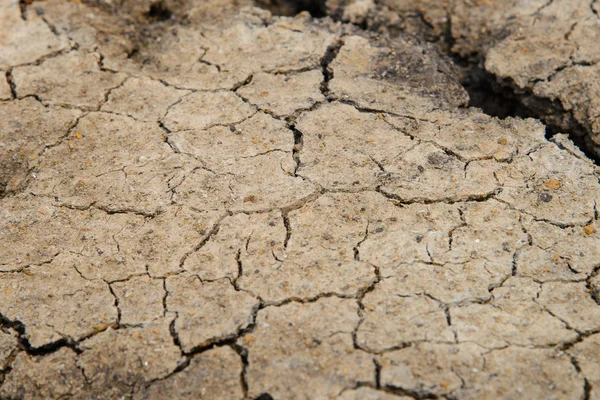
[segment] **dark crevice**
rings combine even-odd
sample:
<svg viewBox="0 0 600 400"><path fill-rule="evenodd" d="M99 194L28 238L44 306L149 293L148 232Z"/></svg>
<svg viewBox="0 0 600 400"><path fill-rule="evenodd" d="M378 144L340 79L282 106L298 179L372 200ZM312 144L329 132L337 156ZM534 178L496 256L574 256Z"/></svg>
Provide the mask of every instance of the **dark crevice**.
<svg viewBox="0 0 600 400"><path fill-rule="evenodd" d="M25 336L26 332L26 329L24 324L18 320L12 321L0 314L0 325L11 329L17 332L17 339L20 348L24 350L27 354L35 356L42 356L54 353L64 347L67 347L79 354L81 351L77 346L78 342L71 340L67 338L63 338L57 341L45 344L39 347L33 347Z"/></svg>
<svg viewBox="0 0 600 400"><path fill-rule="evenodd" d="M537 118L536 113L521 100L514 91L504 85L500 85L497 81L496 77L481 67L482 63L481 55L477 54L473 54L469 56L462 57L452 51L456 41L452 35L452 22L451 13L449 12L447 18L448 22L446 26L444 38L444 43L447 50L447 55L461 71L461 84L469 95L469 100L468 107L475 107L480 109L486 114L503 119L510 117L517 117L526 118L530 117ZM546 129L547 134L553 129L549 128ZM549 135L552 136L558 132L554 132Z"/></svg>
<svg viewBox="0 0 600 400"><path fill-rule="evenodd" d="M138 48L134 48L132 49L126 53L127 55L127 59L133 59L139 56L140 52ZM102 68L102 65L99 66ZM102 58L103 60L103 55Z"/></svg>
<svg viewBox="0 0 600 400"><path fill-rule="evenodd" d="M235 84L234 84L231 90L232 92L236 92L236 94L246 102L247 102L238 92L237 94L237 90L251 83L253 79L253 75L250 75ZM220 73L221 69L220 66L219 66L215 64L211 64L203 60L201 60L201 62L208 65L215 66Z"/></svg>
<svg viewBox="0 0 600 400"><path fill-rule="evenodd" d="M262 394L255 398L253 399L256 400L276 400L268 393L262 393Z"/></svg>
<svg viewBox="0 0 600 400"><path fill-rule="evenodd" d="M571 113L566 111L559 101L536 96L531 89L522 89L509 79L501 79L490 73L484 69L482 55L477 53L462 57L451 50L455 46L455 41L452 35L452 19L449 12L444 39L444 43L447 55L461 71L461 84L469 95L469 107L475 107L481 109L485 114L502 119L511 117L540 119L545 125L545 131L547 140L559 133L567 134L572 141L591 159L598 165L600 157L594 152L586 141L588 129L577 121Z"/></svg>
<svg viewBox="0 0 600 400"><path fill-rule="evenodd" d="M259 6L268 10L274 15L285 16L294 16L304 11L309 12L312 17L318 18L327 17L326 0L256 0Z"/></svg>
<svg viewBox="0 0 600 400"><path fill-rule="evenodd" d="M147 18L152 21L166 21L172 17L172 12L161 0L150 5L149 11L147 13Z"/></svg>
<svg viewBox="0 0 600 400"><path fill-rule="evenodd" d="M298 176L297 173L301 165L300 154L303 148L303 136L302 132L295 127L293 124L290 128L294 135L294 145L292 155L295 165L294 172L294 176Z"/></svg>
<svg viewBox="0 0 600 400"><path fill-rule="evenodd" d="M6 71L6 78L8 85L9 85L12 98L13 99L17 99L16 85L13 79L12 74L12 69L8 69L10 70Z"/></svg>
<svg viewBox="0 0 600 400"><path fill-rule="evenodd" d="M176 329L176 323L178 316L178 315L175 311L176 317L170 322L169 327L170 334L173 339L174 344L180 349L182 349L181 342L179 338L179 336ZM183 350L181 350L182 352L183 354Z"/></svg>
<svg viewBox="0 0 600 400"><path fill-rule="evenodd" d="M243 266L241 256L242 249L239 249L236 255L236 260L238 268L238 273L236 277L231 281L232 285L236 291L240 291L241 290L237 282L243 275ZM248 240L246 244L246 250L250 239L249 237Z"/></svg>
<svg viewBox="0 0 600 400"><path fill-rule="evenodd" d="M163 289L165 294L164 295L162 299L163 311L163 316L166 316L168 311L168 305L167 300L169 293L167 288L166 279L167 278L163 278ZM147 271L148 270L148 266L146 266ZM148 276L150 276L149 274L148 272Z"/></svg>
<svg viewBox="0 0 600 400"><path fill-rule="evenodd" d="M464 68L461 83L469 95L470 99L468 106L479 108L486 114L503 119L512 117L540 119L545 125L546 138L549 139L560 132L566 134L585 155L596 163L600 165L600 156L593 151L586 140L588 129L577 121L570 112L566 111L560 102L556 100L552 101L546 98L537 97L531 90L519 88L509 80L500 80L479 66L472 64ZM464 61L457 61L455 56L455 62L464 65Z"/></svg>
<svg viewBox="0 0 600 400"><path fill-rule="evenodd" d="M449 310L450 309L446 307L445 309L444 307L444 311L446 319L447 325L451 327L452 325L451 316Z"/></svg>
<svg viewBox="0 0 600 400"><path fill-rule="evenodd" d="M227 216L225 215L220 218L220 219L212 228L193 249L185 254L181 259L179 265L182 270L184 270L184 266L185 262L190 255L196 252L201 248L213 237L217 234L220 228L221 221Z"/></svg>
<svg viewBox="0 0 600 400"><path fill-rule="evenodd" d="M109 282L105 281L108 287L111 294L114 298L114 305L117 311L117 315L116 328L120 327L121 315L121 310L119 306L119 299Z"/></svg>
<svg viewBox="0 0 600 400"><path fill-rule="evenodd" d="M504 119L508 117L517 117L526 118L531 116L531 111L526 109L526 107L511 95L510 91L499 86L495 81L494 77L480 67L474 66L468 66L464 72L463 78L461 83L465 89L469 94L469 102L468 106L479 108L485 113L489 115Z"/></svg>
<svg viewBox="0 0 600 400"><path fill-rule="evenodd" d="M409 390L404 388L392 386L389 385L382 388L386 391L397 395L410 397L414 399L436 399L439 397L433 393L425 391L417 391Z"/></svg>
<svg viewBox="0 0 600 400"><path fill-rule="evenodd" d="M589 400L590 398L592 388L587 378L584 377L584 391L582 399L585 400ZM575 369L578 374L582 374L582 370L577 359L573 356L571 356L570 359L571 363Z"/></svg>
<svg viewBox="0 0 600 400"><path fill-rule="evenodd" d="M377 359L374 359L375 371L375 379L376 389L378 389L378 391L381 387L381 371L382 367L380 363Z"/></svg>
<svg viewBox="0 0 600 400"><path fill-rule="evenodd" d="M242 362L242 370L240 374L240 382L244 396L244 400L248 398L248 391L247 372L249 363L248 358L248 353L247 349L235 343L228 345L239 355Z"/></svg>
<svg viewBox="0 0 600 400"><path fill-rule="evenodd" d="M19 0L19 6L21 14L21 18L24 20L27 20L27 9L30 4L32 4L34 0Z"/></svg>
<svg viewBox="0 0 600 400"><path fill-rule="evenodd" d="M360 247L363 242L365 242L368 236L369 228L369 222L367 222L364 235L362 238L353 249L354 253L354 258L356 261L360 261Z"/></svg>
<svg viewBox="0 0 600 400"><path fill-rule="evenodd" d="M589 276L586 281L586 287L592 299L599 305L600 305L600 286L599 284L596 288L592 283L592 279L593 279L600 274L600 266L597 266Z"/></svg>
<svg viewBox="0 0 600 400"><path fill-rule="evenodd" d="M333 77L333 72L330 66L331 62L336 58L344 42L340 39L339 39L329 46L321 59L320 64L322 69L322 73L324 78L321 84L320 89L323 95L327 100L329 91L329 83Z"/></svg>
<svg viewBox="0 0 600 400"><path fill-rule="evenodd" d="M287 213L283 213L282 218L283 218L283 222L286 229L286 236L284 240L284 248L287 248L290 239L292 234L292 230L290 221Z"/></svg>
<svg viewBox="0 0 600 400"><path fill-rule="evenodd" d="M584 393L583 400L589 400L591 399L591 395L592 387L587 378L585 378L584 381Z"/></svg>
<svg viewBox="0 0 600 400"><path fill-rule="evenodd" d="M521 249L519 249L513 253L512 263L511 270L511 276L517 276L518 269L517 264L519 254L519 250Z"/></svg>

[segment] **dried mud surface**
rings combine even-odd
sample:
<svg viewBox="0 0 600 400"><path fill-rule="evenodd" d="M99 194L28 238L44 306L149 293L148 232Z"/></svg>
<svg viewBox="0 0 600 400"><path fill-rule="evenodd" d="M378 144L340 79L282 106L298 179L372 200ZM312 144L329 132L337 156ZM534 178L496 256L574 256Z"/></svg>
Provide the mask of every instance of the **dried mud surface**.
<svg viewBox="0 0 600 400"><path fill-rule="evenodd" d="M484 88L488 92L492 90L504 99L495 101L475 93L472 99L477 106L488 106L492 111L502 115L506 114L506 101L519 104L518 115L534 116L545 122L555 132L570 132L573 140L587 149L589 155L600 160L600 100L598 83L600 79L600 3L596 0L509 0L505 1L485 0L326 0L327 12L341 20L383 33L395 35L404 32L436 43L461 64L468 66L464 82L477 92Z"/></svg>
<svg viewBox="0 0 600 400"><path fill-rule="evenodd" d="M85 2L0 0L0 399L367 399L371 400L519 398L600 399L600 241L598 168L563 134L547 140L543 123L534 119L492 117L468 106L469 98L453 65L432 46L404 34L382 36L364 29L371 3L339 5L348 15L318 18L303 12L292 17L276 16L248 1ZM519 66L490 47L489 69ZM558 68L559 63L534 76L506 74L523 87ZM578 71L582 65L572 65L559 73Z"/></svg>

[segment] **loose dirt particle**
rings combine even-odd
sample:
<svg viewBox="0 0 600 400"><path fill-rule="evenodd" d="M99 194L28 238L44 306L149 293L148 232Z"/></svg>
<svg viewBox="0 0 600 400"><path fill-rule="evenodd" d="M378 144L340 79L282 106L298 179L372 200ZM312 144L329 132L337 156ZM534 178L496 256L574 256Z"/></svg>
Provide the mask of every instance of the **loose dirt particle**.
<svg viewBox="0 0 600 400"><path fill-rule="evenodd" d="M544 183L544 186L551 189L560 189L561 185L561 183L557 180L551 180L549 181Z"/></svg>

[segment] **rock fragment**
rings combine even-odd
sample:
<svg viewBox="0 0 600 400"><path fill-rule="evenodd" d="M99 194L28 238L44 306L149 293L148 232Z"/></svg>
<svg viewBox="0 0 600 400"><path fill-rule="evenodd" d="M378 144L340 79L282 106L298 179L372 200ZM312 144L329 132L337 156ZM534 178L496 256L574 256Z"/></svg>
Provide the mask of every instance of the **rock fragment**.
<svg viewBox="0 0 600 400"><path fill-rule="evenodd" d="M0 290L6 300L0 306L0 313L7 319L25 325L24 337L33 348L38 348L62 341L79 340L104 330L116 323L117 311L114 305L114 299L107 284L101 281L88 281L78 274L70 257L66 254L60 254L49 265L29 266L26 273L0 275Z"/></svg>
<svg viewBox="0 0 600 400"><path fill-rule="evenodd" d="M320 90L320 87L324 79L320 70L313 70L294 74L269 74L261 73L254 75L250 83L238 89L237 93L260 109L268 111L278 116L282 117L289 116L300 110L308 109L325 99Z"/></svg>
<svg viewBox="0 0 600 400"><path fill-rule="evenodd" d="M357 341L359 345L371 351L380 352L392 349L411 342L431 341L440 342L454 342L454 336L451 328L448 323L443 307L440 303L424 295L407 295L396 289L396 279L391 278L379 283L372 292L367 293L362 302L364 306L363 315L363 320L357 331ZM405 329L397 330L397 326L405 326Z"/></svg>
<svg viewBox="0 0 600 400"><path fill-rule="evenodd" d="M87 207L91 204L111 210L134 210L144 213L152 214L169 204L170 193L167 181L182 173L182 160L175 156L162 138L163 133L158 126L134 120L129 117L103 113L91 113L82 118L60 145L48 150L40 167L38 176L31 188L32 192L42 195L50 195L61 198L64 203L81 208ZM105 148L104 154L94 151L98 147Z"/></svg>
<svg viewBox="0 0 600 400"><path fill-rule="evenodd" d="M165 117L164 123L167 128L173 131L177 131L195 129L205 129L217 125L227 125L241 122L252 115L255 111L239 97L233 93L224 91L226 92L197 92L185 97L181 102L173 106Z"/></svg>
<svg viewBox="0 0 600 400"><path fill-rule="evenodd" d="M501 348L509 345L532 346L549 346L571 341L577 338L576 332L568 329L566 324L549 313L535 301L541 289L540 285L526 278L511 278L492 291L493 298L490 304L473 304L466 307L457 307L450 310L453 328L459 342L473 342L488 348Z"/></svg>
<svg viewBox="0 0 600 400"><path fill-rule="evenodd" d="M399 41L374 44L364 37L350 36L345 38L337 56L329 67L333 74L333 79L328 83L332 98L344 101L351 101L360 108L414 117L425 115L437 109L465 104L468 98L463 88L452 79L449 67L438 57L428 55L431 50Z"/></svg>
<svg viewBox="0 0 600 400"><path fill-rule="evenodd" d="M164 281L161 279L153 279L147 276L137 276L124 281L112 283L111 287L119 303L120 318L119 322L123 325L143 325L152 323L164 316L165 312L163 303L166 293L164 287Z"/></svg>
<svg viewBox="0 0 600 400"><path fill-rule="evenodd" d="M590 393L590 398L593 399L598 397L598 388L600 384L600 377L599 372L596 367L599 361L600 347L600 338L598 334L595 334L574 345L572 349L568 352L573 355L574 355L580 368L582 369L582 373L586 376L587 381L591 388Z"/></svg>
<svg viewBox="0 0 600 400"><path fill-rule="evenodd" d="M377 210L377 206L385 204L385 200L377 193L367 193L356 196L347 194L335 194L322 196L313 202L305 204L301 209L292 211L288 215L289 227L284 238L281 234L270 237L276 242L273 247L269 241L260 240L274 229L260 224L246 251L241 253L241 259L244 270L238 282L241 288L253 292L269 303L276 303L295 298L303 299L316 297L322 293L334 293L339 295L354 296L366 289L375 278L374 269L366 263L355 258L355 248L359 242L363 240L369 220Z"/></svg>
<svg viewBox="0 0 600 400"><path fill-rule="evenodd" d="M249 350L247 377L249 384L248 395L253 398L268 392L274 398L295 398L303 396L314 398L322 398L333 397L347 387L351 387L359 383L372 383L374 376L374 366L371 356L353 347L352 332L358 322L357 306L354 301L332 297L320 299L316 302L304 304L294 302L278 307L268 307L257 314L257 326L254 332L243 337L239 342ZM289 320L288 315L296 315L293 322Z"/></svg>
<svg viewBox="0 0 600 400"><path fill-rule="evenodd" d="M597 304L592 298L584 282L579 283L563 282L558 281L544 284L540 293L538 302L551 313L561 320L571 328L581 332L594 332L599 329L600 323L600 309Z"/></svg>
<svg viewBox="0 0 600 400"><path fill-rule="evenodd" d="M0 194L17 190L25 184L29 174L38 170L40 165L40 157L46 148L59 144L82 114L79 110L70 110L57 107L45 107L33 98L27 98L11 102L0 103L0 118L2 122L0 126Z"/></svg>
<svg viewBox="0 0 600 400"><path fill-rule="evenodd" d="M386 181L388 174L385 169L391 164L404 152L415 146L414 140L386 123L381 115L358 112L355 107L335 102L321 106L313 112L302 114L295 127L303 133L303 146L300 156L299 174L328 189L337 190L356 190L375 187ZM353 171L352 175L347 174L348 169Z"/></svg>
<svg viewBox="0 0 600 400"><path fill-rule="evenodd" d="M174 328L183 351L189 352L197 348L206 347L214 343L235 337L253 321L253 311L258 305L257 299L245 292L236 290L227 279L223 279L211 282L203 282L196 276L183 276L167 277L166 285L168 293L166 301L168 310L177 313Z"/></svg>
<svg viewBox="0 0 600 400"><path fill-rule="evenodd" d="M195 129L173 132L168 135L169 143L181 153L192 155L205 165L208 169L218 172L240 173L235 163L241 162L245 159L272 155L276 152L286 153L290 160L292 160L293 142L293 132L289 130L284 122L276 119L265 113L257 113L242 122L233 124L216 126L206 129Z"/></svg>
<svg viewBox="0 0 600 400"><path fill-rule="evenodd" d="M140 327L132 327L116 330L110 329L82 342L80 346L83 351L78 357L77 364L84 374L89 385L89 391L100 399L110 399L128 394L145 384L168 375L183 361L180 350L173 342L169 329L170 321L166 319Z"/></svg>
<svg viewBox="0 0 600 400"><path fill-rule="evenodd" d="M90 53L71 52L66 54L44 60L40 65L18 67L12 71L18 97L22 97L35 94L46 104L71 106L89 110L97 110L105 101L105 97L111 89L118 87L125 80L125 75L121 73L114 74L100 70L97 56Z"/></svg>
<svg viewBox="0 0 600 400"><path fill-rule="evenodd" d="M225 400L242 399L244 396L240 379L243 367L240 357L229 347L219 347L204 352L192 358L189 365L184 369L164 379L155 381L147 387L134 394L134 399L152 399L167 396L175 398L190 400L197 399L205 399Z"/></svg>
<svg viewBox="0 0 600 400"><path fill-rule="evenodd" d="M281 213L277 212L272 212L268 214L239 214L224 219L220 224L217 232L200 249L189 256L186 260L185 267L187 271L197 274L203 280L212 280L227 278L237 283L246 276L251 276L257 272L250 269L255 262L255 257L265 262L276 262L276 256L282 252L286 235L286 231Z"/></svg>
<svg viewBox="0 0 600 400"><path fill-rule="evenodd" d="M2 26L3 39L0 45L0 70L5 70L17 66L35 62L45 57L68 48L68 40L64 37L56 36L42 18L34 13L31 13L26 20L21 17L20 5L17 0L9 0L3 2L0 9L0 26ZM35 41L29 40L36 37Z"/></svg>
<svg viewBox="0 0 600 400"><path fill-rule="evenodd" d="M85 399L85 377L76 364L76 353L72 350L65 347L51 354L44 356L31 356L24 352L19 353L13 363L11 373L7 375L6 379L0 387L0 396L8 398L16 396L24 399L39 400L51 398L58 398L67 396L77 399Z"/></svg>
<svg viewBox="0 0 600 400"><path fill-rule="evenodd" d="M102 110L116 113L129 115L139 120L146 121L155 121L161 119L172 105L176 103L183 97L191 92L176 89L172 87L166 86L160 82L148 79L130 78L125 81L122 86L110 91L108 99L101 108Z"/></svg>
<svg viewBox="0 0 600 400"><path fill-rule="evenodd" d="M381 375L382 385L409 391L423 396L456 395L462 398L474 399L489 395L498 398L518 397L524 393L532 393L537 396L558 398L583 395L583 380L566 354L554 354L553 350L512 347L491 351L470 343L459 345L435 344L419 344L384 355L382 359L382 368Z"/></svg>
<svg viewBox="0 0 600 400"><path fill-rule="evenodd" d="M549 144L526 156L521 156L512 163L496 173L495 176L504 188L497 198L508 203L517 209L531 215L536 219L547 220L558 225L581 224L586 224L594 218L593 213L595 201L598 195L598 190L595 185L597 178L589 164L581 160L569 157L555 145ZM566 202L573 203L569 208L565 207ZM529 184L524 184L524 179L528 180Z"/></svg>

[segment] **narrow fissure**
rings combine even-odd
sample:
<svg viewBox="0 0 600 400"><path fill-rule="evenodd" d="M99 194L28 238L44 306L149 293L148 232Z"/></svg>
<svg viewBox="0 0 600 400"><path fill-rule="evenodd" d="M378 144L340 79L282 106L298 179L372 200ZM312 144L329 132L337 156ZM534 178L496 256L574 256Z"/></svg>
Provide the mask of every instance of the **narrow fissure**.
<svg viewBox="0 0 600 400"><path fill-rule="evenodd" d="M22 20L27 20L27 9L29 5L33 3L34 0L19 0L19 6Z"/></svg>
<svg viewBox="0 0 600 400"><path fill-rule="evenodd" d="M9 69L6 73L6 79L10 89L11 95L13 100L17 99L16 85L13 79L12 74L12 69Z"/></svg>
<svg viewBox="0 0 600 400"><path fill-rule="evenodd" d="M304 141L303 140L303 133L294 126L290 127L294 135L294 144L292 154L293 159L295 163L294 176L297 176L298 171L301 166L300 154L303 148Z"/></svg>
<svg viewBox="0 0 600 400"><path fill-rule="evenodd" d="M238 251L236 255L236 260L238 268L238 272L237 276L230 282L236 291L240 291L240 288L237 282L243 275L243 266L241 256L242 249L238 249ZM248 245L249 240L249 238L246 244L246 250Z"/></svg>
<svg viewBox="0 0 600 400"><path fill-rule="evenodd" d="M247 372L249 364L248 357L248 350L241 346L236 343L232 343L230 346L239 356L242 362L242 369L240 373L240 382L245 399L248 398L248 391Z"/></svg>
<svg viewBox="0 0 600 400"><path fill-rule="evenodd" d="M592 387L587 378L585 378L584 381L584 394L583 398L584 400L588 400L592 397L591 396Z"/></svg>
<svg viewBox="0 0 600 400"><path fill-rule="evenodd" d="M375 367L375 381L376 389L381 389L381 371L382 367L380 363L377 359L375 359L373 360Z"/></svg>
<svg viewBox="0 0 600 400"><path fill-rule="evenodd" d="M12 321L0 314L0 325L13 330L17 333L17 340L20 348L24 350L28 354L34 356L42 356L54 353L64 347L67 347L79 354L81 351L77 346L77 342L73 342L65 338L49 343L47 343L39 347L33 347L25 336L26 332L25 325L18 320Z"/></svg>
<svg viewBox="0 0 600 400"><path fill-rule="evenodd" d="M289 241L291 238L292 233L292 229L290 221L287 213L283 213L282 217L284 225L286 229L286 236L284 240L284 248L288 249L287 248Z"/></svg>
<svg viewBox="0 0 600 400"><path fill-rule="evenodd" d="M320 62L321 67L323 76L323 80L321 84L320 90L325 98L327 99L329 94L329 83L333 77L333 72L330 67L331 62L336 58L343 44L342 39L338 39L332 44L328 47Z"/></svg>
<svg viewBox="0 0 600 400"><path fill-rule="evenodd" d="M176 322L178 317L178 313L175 312L175 318L170 322L169 327L169 331L174 343L181 351L183 354L183 350L179 336L176 329Z"/></svg>
<svg viewBox="0 0 600 400"><path fill-rule="evenodd" d="M106 281L105 282L108 287L111 294L114 298L114 305L117 311L117 315L116 328L118 328L122 325L120 324L122 313L120 307L120 303L119 299L110 283Z"/></svg>

